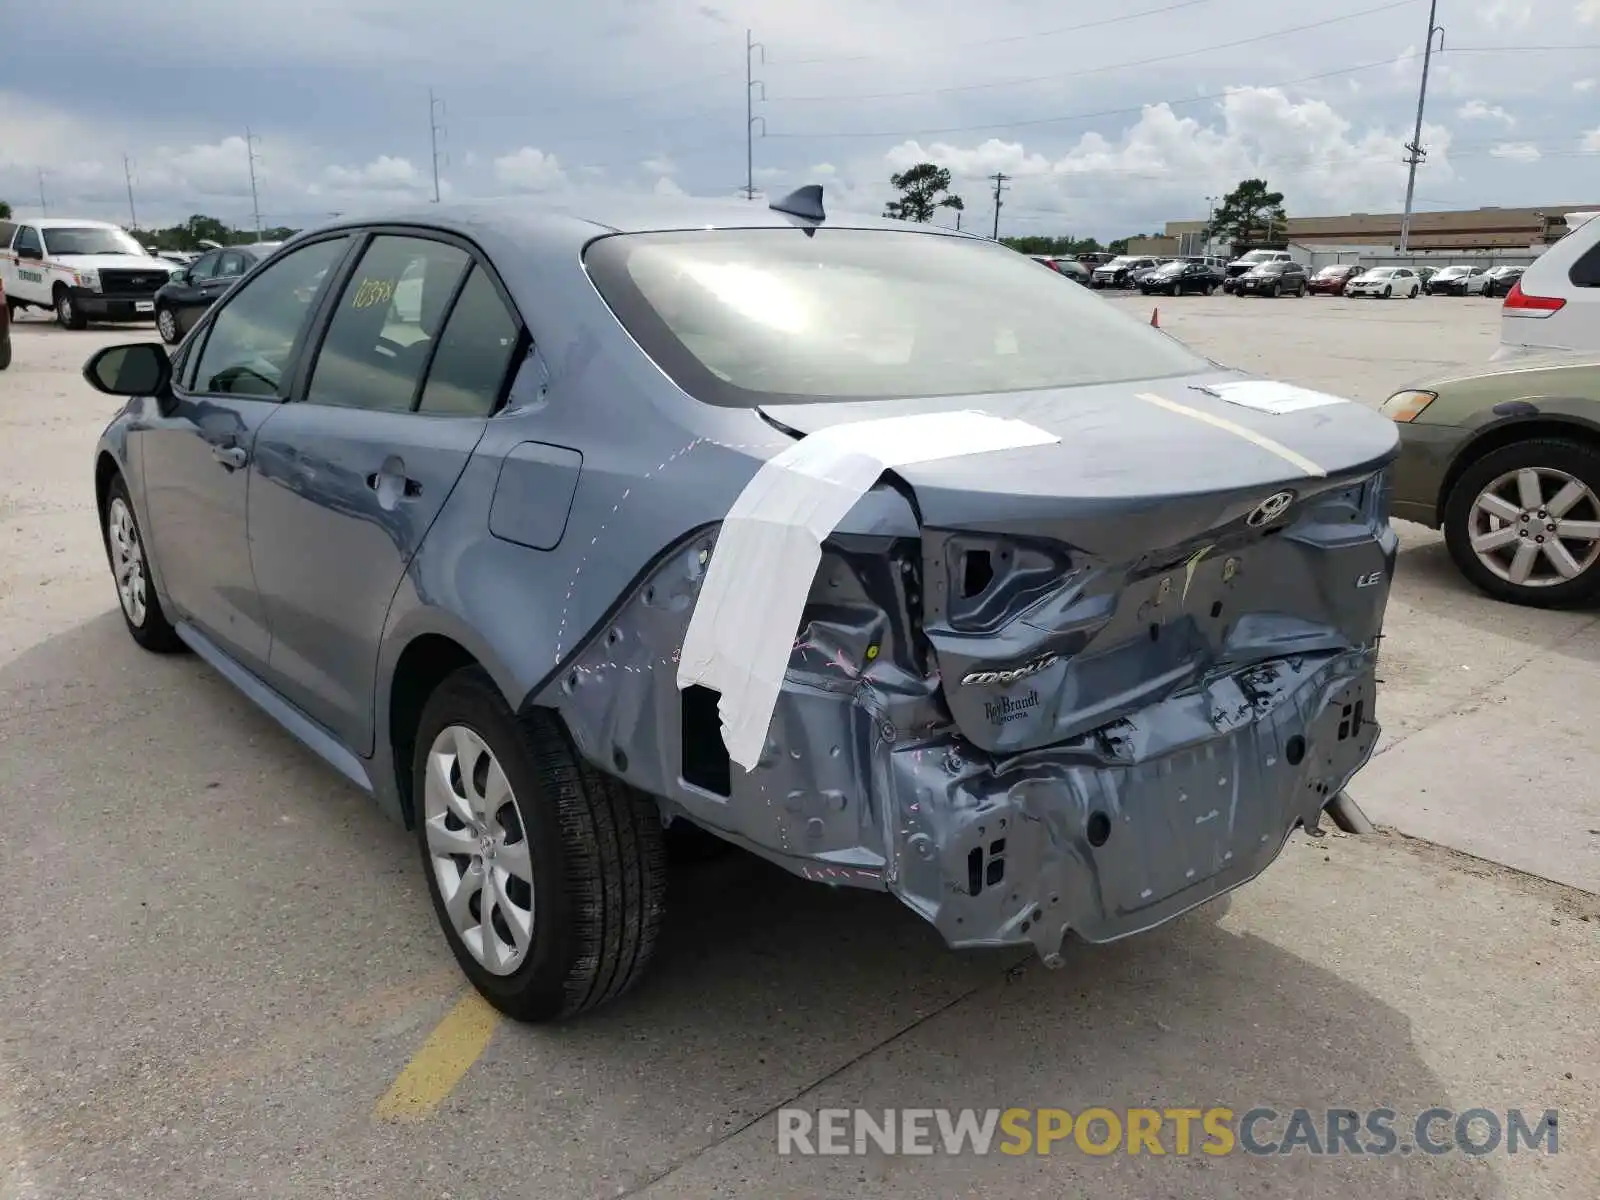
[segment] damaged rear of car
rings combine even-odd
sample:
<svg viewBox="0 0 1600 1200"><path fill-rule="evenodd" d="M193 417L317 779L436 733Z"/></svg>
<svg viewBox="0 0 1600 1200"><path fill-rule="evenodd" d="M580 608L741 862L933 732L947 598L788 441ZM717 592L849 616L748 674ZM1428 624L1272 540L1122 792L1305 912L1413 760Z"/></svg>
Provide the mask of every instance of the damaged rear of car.
<svg viewBox="0 0 1600 1200"><path fill-rule="evenodd" d="M597 763L618 740L663 744L626 775L679 815L813 880L886 890L927 918L953 947L1030 944L1053 966L1068 933L1101 943L1147 929L1253 878L1275 859L1295 827L1316 827L1322 810L1371 756L1377 736L1374 669L1396 546L1388 521L1387 467L1399 445L1391 423L1356 403L1227 370L1090 297L1056 285L1025 258L973 237L886 228L836 228L814 219L777 227L609 234L586 246L583 265L613 315L687 403L754 414L769 440L725 447L751 474L726 518L667 551L616 607L615 625L642 631L633 663L606 639L591 642L545 696ZM607 673L617 686L584 692L586 674Z"/></svg>

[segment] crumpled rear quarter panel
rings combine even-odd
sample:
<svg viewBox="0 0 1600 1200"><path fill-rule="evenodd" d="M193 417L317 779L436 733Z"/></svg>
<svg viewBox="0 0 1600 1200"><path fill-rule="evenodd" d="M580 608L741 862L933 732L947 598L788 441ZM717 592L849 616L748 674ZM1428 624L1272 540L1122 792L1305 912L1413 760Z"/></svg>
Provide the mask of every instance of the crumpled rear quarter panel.
<svg viewBox="0 0 1600 1200"><path fill-rule="evenodd" d="M1091 630L1060 670L1080 670L1100 655L1097 690L1070 712L1029 708L1030 729L1011 741L979 745L954 717L926 620L946 610L924 602L929 538L890 482L871 498L898 519L878 518L876 534L837 534L827 542L762 758L749 774L717 757L716 704L676 690L675 659L715 542L714 526L670 549L618 609L612 622L537 699L559 710L584 754L690 818L810 880L888 890L931 922L953 947L1031 943L1051 963L1066 932L1104 942L1149 928L1252 878L1273 861L1296 826L1316 827L1323 805L1368 761L1377 739L1374 668L1397 541L1388 525L1386 476L1329 484L1294 524L1233 554L1222 537L1206 572L1185 571L1191 544L1117 561L1077 555L1081 569L1022 590L1018 609L988 617L995 639L1023 658L1087 596L1104 595ZM1061 686L1042 675L1011 686L1012 694ZM1018 554L1019 571L1040 561Z"/></svg>

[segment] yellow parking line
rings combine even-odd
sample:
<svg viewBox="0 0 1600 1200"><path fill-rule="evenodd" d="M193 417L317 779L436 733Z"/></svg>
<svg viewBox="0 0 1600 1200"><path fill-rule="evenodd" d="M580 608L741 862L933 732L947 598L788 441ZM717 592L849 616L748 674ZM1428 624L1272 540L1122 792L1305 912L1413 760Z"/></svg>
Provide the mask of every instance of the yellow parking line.
<svg viewBox="0 0 1600 1200"><path fill-rule="evenodd" d="M483 1052L500 1020L500 1014L474 990L461 999L438 1024L374 1108L374 1118L383 1121L405 1122L422 1120L432 1115Z"/></svg>

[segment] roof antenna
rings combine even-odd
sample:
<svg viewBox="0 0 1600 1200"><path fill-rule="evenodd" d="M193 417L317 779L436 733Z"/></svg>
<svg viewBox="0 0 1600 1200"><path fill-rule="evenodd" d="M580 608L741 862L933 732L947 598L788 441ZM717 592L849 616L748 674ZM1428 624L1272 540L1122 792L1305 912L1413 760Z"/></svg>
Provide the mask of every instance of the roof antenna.
<svg viewBox="0 0 1600 1200"><path fill-rule="evenodd" d="M807 220L820 222L826 219L823 203L823 190L820 184L808 184L796 189L783 198L773 202L768 206L771 210Z"/></svg>

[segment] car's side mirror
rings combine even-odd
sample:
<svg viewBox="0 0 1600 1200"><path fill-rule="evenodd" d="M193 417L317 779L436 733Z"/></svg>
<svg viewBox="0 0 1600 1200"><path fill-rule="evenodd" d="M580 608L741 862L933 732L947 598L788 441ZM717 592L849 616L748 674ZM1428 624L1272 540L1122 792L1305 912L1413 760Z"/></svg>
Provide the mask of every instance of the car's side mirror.
<svg viewBox="0 0 1600 1200"><path fill-rule="evenodd" d="M43 255L42 251L34 247L17 247L16 252L18 259L23 259L37 261L42 261Z"/></svg>
<svg viewBox="0 0 1600 1200"><path fill-rule="evenodd" d="M107 347L94 354L85 365L83 372L85 380L98 391L112 396L161 396L169 391L172 375L171 361L164 347L151 341Z"/></svg>

